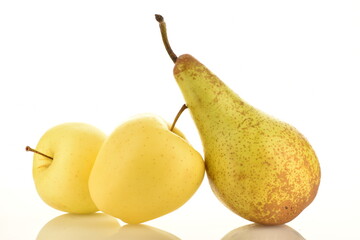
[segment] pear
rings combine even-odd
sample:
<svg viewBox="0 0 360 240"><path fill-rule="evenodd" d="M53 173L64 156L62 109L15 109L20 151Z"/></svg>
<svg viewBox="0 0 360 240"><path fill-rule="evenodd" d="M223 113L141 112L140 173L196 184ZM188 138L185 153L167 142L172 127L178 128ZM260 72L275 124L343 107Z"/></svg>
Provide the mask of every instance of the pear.
<svg viewBox="0 0 360 240"><path fill-rule="evenodd" d="M313 200L317 193L320 181L320 166L315 152L304 136L292 126L274 118L253 107L242 99L214 74L195 58L187 54L177 57L173 52L167 40L165 22L159 14L155 16L159 23L165 47L175 64L173 72L178 85L179 86L199 132L203 146L206 171L212 190L222 203L235 213L248 220L265 225L274 225L283 224L292 220L300 214Z"/></svg>

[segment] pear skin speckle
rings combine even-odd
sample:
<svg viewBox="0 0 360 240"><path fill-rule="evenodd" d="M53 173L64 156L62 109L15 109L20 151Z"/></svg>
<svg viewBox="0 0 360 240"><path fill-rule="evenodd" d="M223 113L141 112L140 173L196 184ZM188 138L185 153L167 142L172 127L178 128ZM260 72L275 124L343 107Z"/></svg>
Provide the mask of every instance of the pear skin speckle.
<svg viewBox="0 0 360 240"><path fill-rule="evenodd" d="M206 171L212 189L221 202L234 212L244 218L254 222L269 225L283 224L290 221L299 215L315 198L320 182L320 166L316 154L304 136L293 127L262 112L248 104L229 88L215 75L202 64L190 55L186 54L178 57L174 69L174 75L186 101L199 132L204 148Z"/></svg>

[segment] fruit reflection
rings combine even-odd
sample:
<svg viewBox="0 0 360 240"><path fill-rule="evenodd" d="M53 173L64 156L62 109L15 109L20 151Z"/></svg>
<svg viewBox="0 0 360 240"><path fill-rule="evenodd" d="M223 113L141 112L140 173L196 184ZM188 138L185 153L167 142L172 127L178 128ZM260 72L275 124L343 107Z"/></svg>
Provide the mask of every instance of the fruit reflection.
<svg viewBox="0 0 360 240"><path fill-rule="evenodd" d="M156 228L141 224L131 225L126 225L121 227L117 219L103 213L95 213L86 215L64 214L56 217L48 222L40 231L37 237L37 240L80 240L84 239L89 240L179 240L179 238L165 231Z"/></svg>
<svg viewBox="0 0 360 240"><path fill-rule="evenodd" d="M117 219L102 213L93 213L95 214L79 215L71 214L67 214L61 215L53 219L46 224L40 231L37 237L37 240L61 240L80 240L78 239L95 240L106 239L116 233L120 227L120 225Z"/></svg>
<svg viewBox="0 0 360 240"><path fill-rule="evenodd" d="M304 240L304 238L296 231L290 227L286 225L268 226L257 224L250 224L233 230L221 239L224 240Z"/></svg>
<svg viewBox="0 0 360 240"><path fill-rule="evenodd" d="M118 232L107 240L178 240L181 239L177 237L172 234L169 233L159 229L142 224L133 224L135 225L129 224L131 225L126 225L120 228Z"/></svg>

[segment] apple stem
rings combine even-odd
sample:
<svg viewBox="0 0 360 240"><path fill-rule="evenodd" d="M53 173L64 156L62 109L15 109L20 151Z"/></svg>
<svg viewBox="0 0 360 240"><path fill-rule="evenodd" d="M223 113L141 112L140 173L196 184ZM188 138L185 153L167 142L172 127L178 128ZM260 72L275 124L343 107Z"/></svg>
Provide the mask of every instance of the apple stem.
<svg viewBox="0 0 360 240"><path fill-rule="evenodd" d="M53 160L53 158L36 150L31 148L32 147L26 146L26 151L30 151L43 156L48 158L52 160Z"/></svg>
<svg viewBox="0 0 360 240"><path fill-rule="evenodd" d="M183 104L181 108L177 114L174 120L170 129L170 131L174 131L173 130L177 121L184 110L188 108L186 104Z"/></svg>
<svg viewBox="0 0 360 240"><path fill-rule="evenodd" d="M159 25L163 42L167 52L170 57L174 63L176 62L177 58L176 54L175 54L171 48L170 44L168 40L166 26L166 24L163 17L160 15L159 14L155 14L155 18L159 23Z"/></svg>

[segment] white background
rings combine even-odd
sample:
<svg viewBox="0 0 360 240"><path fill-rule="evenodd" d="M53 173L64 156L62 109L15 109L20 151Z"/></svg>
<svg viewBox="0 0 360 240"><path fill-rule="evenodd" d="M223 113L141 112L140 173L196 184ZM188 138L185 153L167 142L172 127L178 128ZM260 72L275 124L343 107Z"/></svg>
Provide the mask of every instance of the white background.
<svg viewBox="0 0 360 240"><path fill-rule="evenodd" d="M35 1L2 0L0 4L0 109L1 113L0 136L1 161L0 176L0 239L34 239L46 223L63 213L49 208L37 195L32 178L32 154L24 151L26 145L36 146L38 140L47 129L60 123L77 121L93 124L108 134L117 126L135 114L148 112L160 115L170 123L184 101L172 75L173 64L163 47L154 13L161 13L165 18L172 47L177 54L190 53L206 65L244 99L256 107L293 125L306 136L316 151L322 168L322 179L318 195L313 203L293 221L286 224L307 239L360 239L358 231L360 208L359 202L360 138L359 90L360 70L360 5L358 0L316 0L290 1L286 0L218 1L130 1L67 1ZM170 233L181 239L220 239L234 229L251 224L224 207L213 195L205 178L198 192L182 207L174 212L145 224ZM177 124L197 150L202 153L202 146L196 129L187 110ZM53 233L61 236L61 231Z"/></svg>

